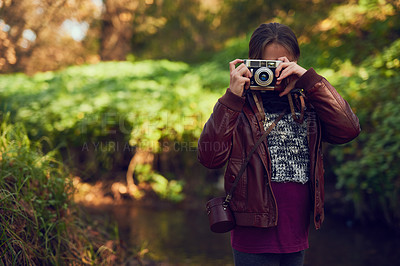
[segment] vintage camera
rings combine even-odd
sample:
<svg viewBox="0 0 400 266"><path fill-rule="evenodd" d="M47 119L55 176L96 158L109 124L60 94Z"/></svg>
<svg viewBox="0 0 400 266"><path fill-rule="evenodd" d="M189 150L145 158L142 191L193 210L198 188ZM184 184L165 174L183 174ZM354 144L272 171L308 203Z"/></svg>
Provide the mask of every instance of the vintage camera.
<svg viewBox="0 0 400 266"><path fill-rule="evenodd" d="M277 79L275 76L275 70L279 65L283 61L275 60L263 60L247 59L243 62L248 68L252 74L250 81L250 89L255 90L274 90L278 89L275 86Z"/></svg>

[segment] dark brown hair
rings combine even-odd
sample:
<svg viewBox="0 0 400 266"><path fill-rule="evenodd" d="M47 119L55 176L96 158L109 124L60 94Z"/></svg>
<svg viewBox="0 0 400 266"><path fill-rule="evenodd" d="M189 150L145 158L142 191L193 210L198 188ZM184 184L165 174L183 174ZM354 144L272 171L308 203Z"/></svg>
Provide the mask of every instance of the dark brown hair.
<svg viewBox="0 0 400 266"><path fill-rule="evenodd" d="M272 43L276 43L286 48L292 56L291 60L292 59L297 61L300 56L300 50L297 39L293 31L287 26L282 24L276 23L270 23L266 24L261 24L253 33L250 39L249 46L249 59L262 59L265 46Z"/></svg>

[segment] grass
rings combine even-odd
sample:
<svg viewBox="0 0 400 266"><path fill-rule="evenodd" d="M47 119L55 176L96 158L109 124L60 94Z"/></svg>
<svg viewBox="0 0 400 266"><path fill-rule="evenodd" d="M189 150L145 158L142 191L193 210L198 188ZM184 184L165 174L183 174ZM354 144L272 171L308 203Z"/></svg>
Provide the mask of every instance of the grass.
<svg viewBox="0 0 400 266"><path fill-rule="evenodd" d="M67 170L56 158L55 151L43 155L39 142L31 142L27 136L24 127L18 124L11 125L6 118L0 126L0 265L62 265L66 264L93 265L107 265L121 259L116 255L122 252L119 248L119 241L117 232L114 240L107 240L105 233L95 230L84 221L79 214L79 210L72 200L73 186Z"/></svg>

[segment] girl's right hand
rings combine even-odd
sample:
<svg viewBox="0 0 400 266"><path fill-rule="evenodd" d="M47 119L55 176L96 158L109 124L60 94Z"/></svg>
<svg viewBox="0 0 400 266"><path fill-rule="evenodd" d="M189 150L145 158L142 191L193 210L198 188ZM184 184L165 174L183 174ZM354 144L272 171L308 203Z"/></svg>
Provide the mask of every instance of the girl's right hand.
<svg viewBox="0 0 400 266"><path fill-rule="evenodd" d="M248 68L243 64L244 61L240 59L235 59L229 63L230 71L230 85L229 87L231 91L235 94L239 96L243 96L243 91L248 89L250 86L250 79L252 75ZM237 67L236 69L236 64L239 64L237 63L242 63Z"/></svg>

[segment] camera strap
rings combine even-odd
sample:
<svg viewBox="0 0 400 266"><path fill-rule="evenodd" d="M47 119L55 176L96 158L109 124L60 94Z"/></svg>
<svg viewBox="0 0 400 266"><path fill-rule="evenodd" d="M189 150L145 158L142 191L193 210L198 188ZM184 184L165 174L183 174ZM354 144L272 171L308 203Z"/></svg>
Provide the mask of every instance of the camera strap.
<svg viewBox="0 0 400 266"><path fill-rule="evenodd" d="M303 95L294 94L294 96L295 98L300 100L300 115L298 118L297 116L294 109L294 105L292 97L292 93L288 93L288 98L292 116L293 120L298 123L301 124L303 123L304 119L305 104L304 97Z"/></svg>
<svg viewBox="0 0 400 266"><path fill-rule="evenodd" d="M254 100L261 117L261 121L264 121L265 119L265 114L263 106L260 103L258 97L256 93L256 92L253 91L252 93L253 97Z"/></svg>

